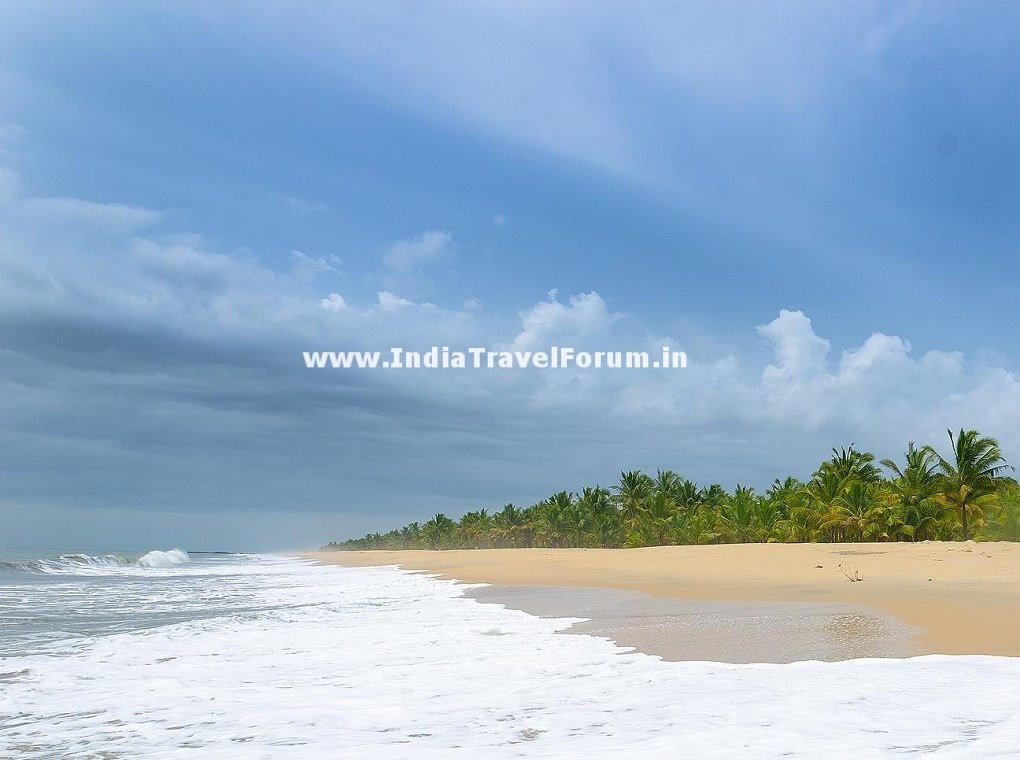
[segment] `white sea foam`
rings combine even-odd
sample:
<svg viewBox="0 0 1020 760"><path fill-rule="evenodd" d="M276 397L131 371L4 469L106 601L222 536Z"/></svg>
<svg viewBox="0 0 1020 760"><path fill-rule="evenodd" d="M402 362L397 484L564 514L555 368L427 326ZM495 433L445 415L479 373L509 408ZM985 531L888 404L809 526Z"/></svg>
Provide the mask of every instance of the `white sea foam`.
<svg viewBox="0 0 1020 760"><path fill-rule="evenodd" d="M120 574L134 567L151 569L174 567L191 561L189 555L178 547L168 551L152 550L135 559L115 554L90 555L81 553L66 553L52 558L46 557L15 561L0 561L0 570L17 571L58 575L88 575L113 573Z"/></svg>
<svg viewBox="0 0 1020 760"><path fill-rule="evenodd" d="M168 571L181 574L172 586L206 606L195 619L128 632L79 638L0 661L0 755L42 758L62 756L270 758L569 757L824 758L928 757L979 758L1010 755L1020 747L1020 659L989 657L944 657L771 665L670 663L624 650L601 638L555 635L571 621L543 619L468 599L455 584L389 568L355 569L313 566L300 561L265 558L205 567L200 560L150 574L165 585Z"/></svg>
<svg viewBox="0 0 1020 760"><path fill-rule="evenodd" d="M137 560L137 564L142 567L149 568L165 568L187 563L190 559L188 553L176 548L168 551L164 551L154 550L147 553Z"/></svg>
<svg viewBox="0 0 1020 760"><path fill-rule="evenodd" d="M18 563L7 563L11 568L25 571L52 574L74 574L96 572L102 572L109 569L119 569L132 563L128 558L111 554L95 556L83 554L65 554L53 559L46 558L30 560Z"/></svg>

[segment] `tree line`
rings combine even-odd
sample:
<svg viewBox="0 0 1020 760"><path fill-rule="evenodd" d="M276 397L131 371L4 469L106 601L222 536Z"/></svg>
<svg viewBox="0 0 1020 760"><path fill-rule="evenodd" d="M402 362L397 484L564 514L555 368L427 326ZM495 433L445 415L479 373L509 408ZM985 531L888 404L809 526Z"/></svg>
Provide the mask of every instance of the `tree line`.
<svg viewBox="0 0 1020 760"><path fill-rule="evenodd" d="M717 484L702 487L670 470L658 470L654 477L639 471L622 472L614 487L590 486L575 492L562 491L526 508L509 504L491 513L486 508L468 512L457 521L441 513L423 523L415 522L395 530L327 544L326 549L437 549L537 547L623 547L762 542L852 542L950 540L1020 540L1020 488L1002 454L998 442L971 429L949 434L951 453L946 458L931 446L908 445L901 462L886 459L876 462L874 454L850 447L834 449L806 483L792 477L775 481L764 493L740 484L731 492Z"/></svg>

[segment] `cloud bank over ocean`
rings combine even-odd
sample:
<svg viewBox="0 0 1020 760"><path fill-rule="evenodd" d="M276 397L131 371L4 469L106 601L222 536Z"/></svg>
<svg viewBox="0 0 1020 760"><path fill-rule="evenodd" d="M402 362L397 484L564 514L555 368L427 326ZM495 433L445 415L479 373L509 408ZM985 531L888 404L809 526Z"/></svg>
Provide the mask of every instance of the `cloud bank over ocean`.
<svg viewBox="0 0 1020 760"><path fill-rule="evenodd" d="M347 294L346 252L323 258L294 251L284 266L272 266L249 250L224 250L200 234L174 229L172 212L78 198L23 195L16 172L5 170L8 190L0 203L0 336L3 340L1 445L8 454L0 479L0 493L12 516L14 536L47 522L94 523L96 535L128 520L156 531L172 518L196 531L205 524L214 544L241 521L294 542L313 541L325 525L361 533L426 513L535 501L568 483L610 482L620 468L668 466L703 482L753 478L757 487L786 474L805 476L830 445L854 443L896 457L909 439L941 443L946 426L975 427L1001 438L1006 452L1020 450L1020 386L1014 373L992 355L945 349L913 351L908 337L871 332L866 308L853 317L861 332L855 345L833 346L793 299L740 334L714 334L694 326L652 324L592 290L561 295L555 290L509 312L480 304L440 305L388 290L392 275L427 278L433 267L456 267L455 232L426 231L377 250L376 299ZM564 344L587 350L658 350L664 343L685 350L691 359L687 370L430 371L306 370L302 350L387 350L391 346L426 348L435 345L529 350Z"/></svg>

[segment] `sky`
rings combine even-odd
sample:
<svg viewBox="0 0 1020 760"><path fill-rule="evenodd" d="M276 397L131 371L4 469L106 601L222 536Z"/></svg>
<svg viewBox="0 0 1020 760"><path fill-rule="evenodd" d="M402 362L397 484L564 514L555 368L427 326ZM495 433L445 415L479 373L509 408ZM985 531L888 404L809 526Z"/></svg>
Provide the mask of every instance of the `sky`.
<svg viewBox="0 0 1020 760"><path fill-rule="evenodd" d="M1020 459L1019 333L1020 7L1013 3L319 2L0 2L0 546L90 548L290 549L477 508L536 502L554 492L615 483L621 470L671 468L698 482L765 487L776 477L808 477L832 447L852 444L898 458L909 440L947 445L946 428L974 428L999 438L1008 459ZM688 353L683 371L433 371L307 370L301 352L451 346L657 350L666 343Z"/></svg>

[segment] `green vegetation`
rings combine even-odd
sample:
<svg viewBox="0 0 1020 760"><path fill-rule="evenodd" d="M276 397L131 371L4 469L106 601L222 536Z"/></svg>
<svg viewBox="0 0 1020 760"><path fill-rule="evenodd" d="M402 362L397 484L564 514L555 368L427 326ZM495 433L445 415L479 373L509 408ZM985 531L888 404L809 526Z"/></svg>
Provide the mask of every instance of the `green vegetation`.
<svg viewBox="0 0 1020 760"><path fill-rule="evenodd" d="M931 447L909 444L901 463L886 458L876 465L874 455L849 447L833 451L806 483L792 478L775 482L764 494L738 484L732 493L717 485L701 487L669 470L659 470L654 478L639 471L623 472L612 490L595 485L576 492L563 491L524 509L509 503L494 514L485 509L466 513L459 522L439 513L426 523L413 523L397 530L326 545L331 549L437 549L515 547L629 547L689 544L768 542L845 542L979 539L1017 541L1020 537L1020 484L1004 474L1011 469L1003 459L997 442L972 430L948 431L952 450L948 459Z"/></svg>

